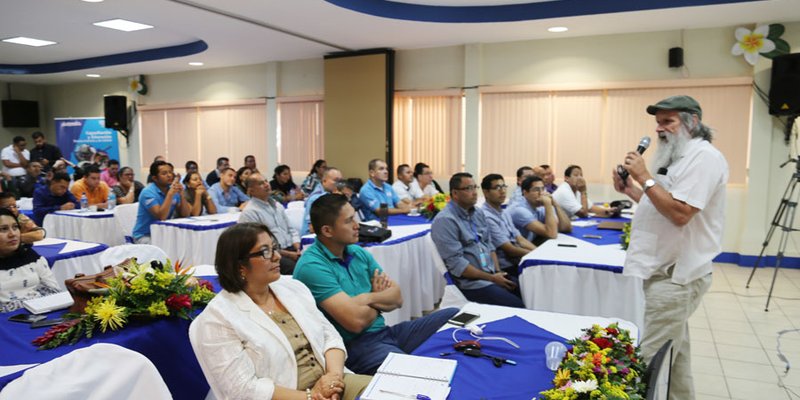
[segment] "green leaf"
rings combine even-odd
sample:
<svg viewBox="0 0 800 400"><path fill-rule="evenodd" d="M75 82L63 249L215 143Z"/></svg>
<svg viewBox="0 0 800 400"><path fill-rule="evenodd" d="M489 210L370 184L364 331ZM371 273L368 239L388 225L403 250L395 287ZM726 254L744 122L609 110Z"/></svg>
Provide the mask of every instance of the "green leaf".
<svg viewBox="0 0 800 400"><path fill-rule="evenodd" d="M785 28L783 24L770 24L769 27L769 32L767 36L767 38L774 40L778 38L785 32Z"/></svg>
<svg viewBox="0 0 800 400"><path fill-rule="evenodd" d="M769 59L772 59L778 56L790 53L790 46L785 40L781 39L773 39L776 46L775 50L772 51L761 55Z"/></svg>

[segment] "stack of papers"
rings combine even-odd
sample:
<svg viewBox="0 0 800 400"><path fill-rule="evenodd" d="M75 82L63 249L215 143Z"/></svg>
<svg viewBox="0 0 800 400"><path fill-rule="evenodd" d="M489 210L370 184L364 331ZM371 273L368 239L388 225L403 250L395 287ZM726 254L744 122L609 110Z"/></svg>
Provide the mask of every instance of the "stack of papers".
<svg viewBox="0 0 800 400"><path fill-rule="evenodd" d="M65 291L33 299L23 301L23 305L27 310L33 314L40 314L49 312L70 307L75 303L70 293Z"/></svg>
<svg viewBox="0 0 800 400"><path fill-rule="evenodd" d="M433 400L445 400L450 392L450 386L457 364L455 360L433 358L394 353L390 353L378 369L372 380L360 397L364 400L381 400L414 398L418 395L423 395Z"/></svg>

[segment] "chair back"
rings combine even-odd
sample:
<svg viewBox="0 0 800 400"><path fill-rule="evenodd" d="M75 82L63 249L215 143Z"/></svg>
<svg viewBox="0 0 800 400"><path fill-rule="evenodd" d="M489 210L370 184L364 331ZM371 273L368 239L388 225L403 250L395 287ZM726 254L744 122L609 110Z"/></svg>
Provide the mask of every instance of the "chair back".
<svg viewBox="0 0 800 400"><path fill-rule="evenodd" d="M455 285L449 272L445 272L443 275L446 282L444 293L439 306L441 308L447 308L451 307L460 308L470 302L463 294L457 286Z"/></svg>
<svg viewBox="0 0 800 400"><path fill-rule="evenodd" d="M126 243L133 243L132 232L136 222L138 207L138 203L133 203L131 204L123 204L119 205L114 208L114 217L117 227L124 234Z"/></svg>
<svg viewBox="0 0 800 400"><path fill-rule="evenodd" d="M291 206L285 210L290 223L292 227L294 227L298 232L302 232L302 229L301 229L303 221L305 209L304 208L292 207ZM293 203L289 203L290 205Z"/></svg>
<svg viewBox="0 0 800 400"><path fill-rule="evenodd" d="M296 200L298 201L292 201L288 203L287 202L286 209L292 209L296 208L303 209L304 211L305 206L305 202L301 200Z"/></svg>
<svg viewBox="0 0 800 400"><path fill-rule="evenodd" d="M127 244L109 248L100 254L100 261L102 266L114 266L131 257L136 257L137 261L141 263L153 260L157 260L165 264L168 255L160 248L152 245L138 244Z"/></svg>
<svg viewBox="0 0 800 400"><path fill-rule="evenodd" d="M667 400L669 396L669 389L671 374L672 356L673 344L672 340L668 340L658 351L652 359L645 373L645 380L647 384L646 400Z"/></svg>

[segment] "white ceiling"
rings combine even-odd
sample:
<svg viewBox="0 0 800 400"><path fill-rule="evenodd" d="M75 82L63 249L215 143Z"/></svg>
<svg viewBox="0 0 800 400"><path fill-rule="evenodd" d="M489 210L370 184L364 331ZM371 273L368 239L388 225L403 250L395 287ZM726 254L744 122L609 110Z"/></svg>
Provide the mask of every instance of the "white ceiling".
<svg viewBox="0 0 800 400"><path fill-rule="evenodd" d="M56 41L57 45L36 48L0 42L0 64L34 64L60 62L182 44L203 40L210 46L207 51L191 56L52 74L28 75L0 75L2 81L41 83L59 83L86 80L85 73L96 73L105 78L196 70L187 63L201 60L209 68L321 57L330 52L383 47L398 49L409 49L464 44L696 28L740 25L744 24L800 21L800 0L775 0L673 9L668 9L502 23L433 23L390 19L353 12L322 0L108 0L99 3L89 3L78 0L0 0L0 39L19 36ZM128 33L97 27L91 23L114 18L121 18L156 26L152 29ZM521 0L465 0L471 5L512 4ZM445 5L457 4L456 0L403 0L408 3ZM548 33L545 28L557 25L570 27L569 32L558 34Z"/></svg>

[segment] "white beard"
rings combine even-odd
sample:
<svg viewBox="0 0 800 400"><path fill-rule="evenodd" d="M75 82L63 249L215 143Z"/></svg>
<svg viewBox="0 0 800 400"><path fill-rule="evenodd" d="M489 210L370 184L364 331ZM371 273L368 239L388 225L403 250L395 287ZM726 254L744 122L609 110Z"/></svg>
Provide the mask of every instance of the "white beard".
<svg viewBox="0 0 800 400"><path fill-rule="evenodd" d="M668 167L677 160L682 157L686 145L692 138L685 126L681 125L678 131L674 134L666 133L663 139L659 135L659 144L654 158L651 163L651 170L655 172L662 168Z"/></svg>

